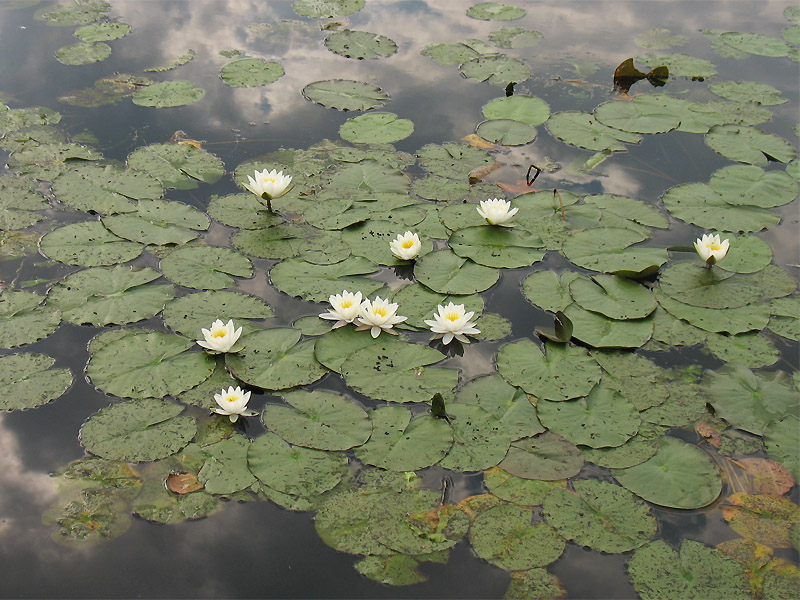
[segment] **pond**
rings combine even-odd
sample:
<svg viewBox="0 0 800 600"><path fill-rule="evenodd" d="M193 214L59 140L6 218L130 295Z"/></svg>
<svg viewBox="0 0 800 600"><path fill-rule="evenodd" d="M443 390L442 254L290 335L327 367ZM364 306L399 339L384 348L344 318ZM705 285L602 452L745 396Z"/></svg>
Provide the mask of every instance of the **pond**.
<svg viewBox="0 0 800 600"><path fill-rule="evenodd" d="M0 548L3 597L526 598L796 598L798 588L800 442L798 244L798 59L800 6L785 2L477 2L473 0L109 1L43 2L20 0L0 5L0 369L0 449ZM208 353L197 342L217 318L241 328L240 337ZM707 264L694 246L709 234L719 234ZM252 177L274 178L265 196Z"/></svg>

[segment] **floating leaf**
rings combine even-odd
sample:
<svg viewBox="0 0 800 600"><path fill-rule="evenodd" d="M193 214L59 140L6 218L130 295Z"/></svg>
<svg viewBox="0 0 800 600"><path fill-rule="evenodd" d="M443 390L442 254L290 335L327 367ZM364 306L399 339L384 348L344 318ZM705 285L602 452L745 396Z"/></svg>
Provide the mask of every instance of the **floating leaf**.
<svg viewBox="0 0 800 600"><path fill-rule="evenodd" d="M92 221L63 226L43 236L39 243L40 250L44 255L60 262L87 267L109 265L126 262L135 258L141 254L143 248L141 244L127 241L110 232L99 221Z"/></svg>
<svg viewBox="0 0 800 600"><path fill-rule="evenodd" d="M195 189L198 185L198 181L209 183L215 183L224 173L224 167L220 159L208 152L190 145L171 144L155 144L139 148L128 156L128 168L144 171L157 178L166 187L176 189Z"/></svg>
<svg viewBox="0 0 800 600"><path fill-rule="evenodd" d="M448 250L442 250L427 254L416 262L414 270L415 276L419 282L442 294L470 294L486 290L496 283L500 274L494 269L477 264L467 258L463 258Z"/></svg>
<svg viewBox="0 0 800 600"><path fill-rule="evenodd" d="M572 271L566 271L560 274L545 269L544 271L536 271L527 276L523 281L523 293L528 301L546 311L553 312L562 311L573 302L570 290L570 285L579 275Z"/></svg>
<svg viewBox="0 0 800 600"><path fill-rule="evenodd" d="M89 418L81 428L81 442L88 451L104 458L134 462L152 461L175 454L191 440L197 430L194 421L190 416L178 416L185 409L177 404L153 398L146 398L108 406Z"/></svg>
<svg viewBox="0 0 800 600"><path fill-rule="evenodd" d="M583 460L580 450L564 438L552 432L546 432L536 436L525 438L512 442L506 457L498 466L504 470L520 478L550 481L555 481L568 478L577 474L583 465Z"/></svg>
<svg viewBox="0 0 800 600"><path fill-rule="evenodd" d="M154 331L135 331L111 342L93 352L86 369L87 376L95 386L107 393L121 397L142 398L162 398L168 395L175 396L203 382L214 371L214 360L203 352L185 352L195 345L194 341L172 334Z"/></svg>
<svg viewBox="0 0 800 600"><path fill-rule="evenodd" d="M172 285L158 284L147 285L161 275L151 268L137 269L121 266L111 268L96 267L73 273L51 287L48 294L48 303L59 309L64 319L76 324L91 323L97 325L105 325L113 323L131 323L151 317L162 310L164 306L175 294Z"/></svg>
<svg viewBox="0 0 800 600"><path fill-rule="evenodd" d="M505 27L489 33L489 37L490 41L501 48L524 48L534 46L541 42L544 36L541 32L520 27Z"/></svg>
<svg viewBox="0 0 800 600"><path fill-rule="evenodd" d="M483 41L475 39L471 39L460 42L452 43L430 44L424 47L420 54L429 57L438 63L443 66L449 66L458 65L472 58L483 55L496 53L494 49Z"/></svg>
<svg viewBox="0 0 800 600"><path fill-rule="evenodd" d="M317 265L298 259L288 259L274 266L270 272L270 280L276 288L291 296L297 296L316 302L326 302L331 295L338 294L344 289L352 292L361 291L365 298L383 286L382 282L369 279L363 276L374 272L377 268L373 262L361 257L351 257L343 261L329 265Z"/></svg>
<svg viewBox="0 0 800 600"><path fill-rule="evenodd" d="M145 72L161 72L171 70L189 62L194 58L195 54L193 50L189 49L188 51L169 60L156 67L145 69Z"/></svg>
<svg viewBox="0 0 800 600"><path fill-rule="evenodd" d="M788 101L788 99L782 96L781 91L774 87L767 84L754 82L741 82L725 81L711 84L708 89L713 93L726 99L738 102L751 102L762 105L768 106L779 105Z"/></svg>
<svg viewBox="0 0 800 600"><path fill-rule="evenodd" d="M740 493L736 493L726 499L729 505L722 507L722 516L730 525L732 529L744 537L773 548L786 548L791 547L790 532L800 524L800 508L789 499L776 495L755 495Z"/></svg>
<svg viewBox="0 0 800 600"><path fill-rule="evenodd" d="M482 470L496 465L505 457L511 442L502 424L490 413L476 405L463 404L450 404L447 416L453 429L454 442L449 452L439 463L443 468L462 472Z"/></svg>
<svg viewBox="0 0 800 600"><path fill-rule="evenodd" d="M546 122L550 116L550 110L548 105L538 97L523 95L514 95L509 97L495 98L482 107L482 113L487 120L511 120L524 123L532 127L538 126Z"/></svg>
<svg viewBox="0 0 800 600"><path fill-rule="evenodd" d="M328 36L324 41L325 46L334 53L351 59L372 59L391 56L397 51L397 43L384 36L364 31L356 31L345 29Z"/></svg>
<svg viewBox="0 0 800 600"><path fill-rule="evenodd" d="M665 229L669 226L667 220L663 213L653 206L642 201L620 195L606 194L599 195L584 196L584 205L596 207L603 211L603 220L609 213L645 226Z"/></svg>
<svg viewBox="0 0 800 600"><path fill-rule="evenodd" d="M314 82L307 85L303 88L302 93L307 99L323 106L345 111L352 110L367 110L380 107L390 98L380 87L363 82L339 79Z"/></svg>
<svg viewBox="0 0 800 600"><path fill-rule="evenodd" d="M501 375L513 385L519 386L529 393L543 399L557 401L580 397L588 394L601 377L600 367L583 347L552 343L546 344L544 353L540 350L539 346L526 338L503 346L497 355L497 368Z"/></svg>
<svg viewBox="0 0 800 600"><path fill-rule="evenodd" d="M56 330L61 322L61 313L52 306L42 305L44 297L36 294L20 291L6 291L0 294L0 348L12 348L37 341L48 336Z"/></svg>
<svg viewBox="0 0 800 600"><path fill-rule="evenodd" d="M780 359L780 354L777 348L760 332L750 332L742 334L729 336L717 334L708 334L706 344L709 351L720 360L725 362L736 363L752 368L766 367L774 364Z"/></svg>
<svg viewBox="0 0 800 600"><path fill-rule="evenodd" d="M595 228L576 232L565 241L562 248L564 255L577 265L595 271L627 274L632 272L645 274L656 271L658 267L667 261L668 255L664 249L648 247L631 248L631 246L645 239L645 235L629 229L613 228Z"/></svg>
<svg viewBox="0 0 800 600"><path fill-rule="evenodd" d="M660 28L654 28L638 35L634 38L634 42L641 47L651 49L668 49L672 47L684 45L688 40L687 36L677 35L673 35L668 29Z"/></svg>
<svg viewBox="0 0 800 600"><path fill-rule="evenodd" d="M141 469L144 480L140 494L134 499L132 508L134 513L138 516L149 521L166 524L180 523L188 519L195 519L205 517L222 510L224 505L219 499L201 490L183 495L177 495L170 493L166 487L165 482L173 470L181 468L181 464L176 458L168 458L146 466Z"/></svg>
<svg viewBox="0 0 800 600"><path fill-rule="evenodd" d="M364 444L372 433L371 423L365 411L358 405L349 399L331 392L299 390L283 394L288 406L268 404L261 417L269 430L279 435L291 444L325 450L344 450Z"/></svg>
<svg viewBox="0 0 800 600"><path fill-rule="evenodd" d="M675 76L695 78L701 80L707 77L712 77L717 74L715 67L712 63L706 60L675 53L677 54L661 55L648 54L637 57L637 60L645 64L650 68L655 68L661 66L666 66L671 74Z"/></svg>
<svg viewBox="0 0 800 600"><path fill-rule="evenodd" d="M535 128L525 123L508 119L492 119L480 123L476 128L476 132L480 137L489 141L507 146L525 145L535 140L538 135Z"/></svg>
<svg viewBox="0 0 800 600"><path fill-rule="evenodd" d="M53 192L60 201L75 209L103 214L126 213L136 211L136 205L132 200L155 199L162 197L163 189L158 180L148 174L131 170L121 170L110 166L82 165L71 169L58 177L53 184Z"/></svg>
<svg viewBox="0 0 800 600"><path fill-rule="evenodd" d="M410 585L427 581L427 577L422 574L417 568L419 562L411 556L400 554L394 554L386 557L367 556L354 564L354 568L360 573L369 579L384 584L395 586Z"/></svg>
<svg viewBox="0 0 800 600"><path fill-rule="evenodd" d="M575 303L565 308L564 313L573 326L572 337L594 348L614 348L619 347L626 348L639 347L643 345L652 337L654 325L651 318L624 320L618 320L610 319L598 313L585 310L581 308Z"/></svg>
<svg viewBox="0 0 800 600"><path fill-rule="evenodd" d="M749 583L742 566L735 560L715 548L708 547L698 542L686 539L682 542L679 553L674 550L663 540L656 540L635 551L628 564L628 570L634 587L643 600L678 600L714 598L725 598L731 600L746 600L752 597Z"/></svg>
<svg viewBox="0 0 800 600"><path fill-rule="evenodd" d="M285 389L314 382L327 372L317 361L314 355L314 340L299 342L301 335L299 331L283 328L274 329L262 330L244 337L240 340L244 347L239 353L226 355L226 364L236 378L251 385L270 390Z"/></svg>
<svg viewBox="0 0 800 600"><path fill-rule="evenodd" d="M83 0L79 2L64 3L52 5L48 5L36 11L33 17L37 20L45 21L48 25L63 26L74 26L87 24L98 20L106 15L110 9L110 4L101 0Z"/></svg>
<svg viewBox="0 0 800 600"><path fill-rule="evenodd" d="M771 161L787 163L797 157L797 153L794 147L785 139L779 136L767 133L755 127L746 127L735 125L719 125L712 128L705 137L706 144L713 150L731 160L764 167Z"/></svg>
<svg viewBox="0 0 800 600"><path fill-rule="evenodd" d="M532 523L533 510L527 508L503 503L486 511L477 516L470 527L469 539L473 549L480 557L501 568L511 571L516 571L544 566L553 562L561 555L565 547L565 542L549 525L543 522Z"/></svg>
<svg viewBox="0 0 800 600"><path fill-rule="evenodd" d="M482 225L458 230L448 239L448 244L458 256L468 258L480 265L497 268L513 268L529 266L541 260L544 256L542 248L543 242L537 235L521 230ZM422 281L426 285L434 289L434 286Z"/></svg>
<svg viewBox="0 0 800 600"><path fill-rule="evenodd" d="M716 500L722 489L722 481L719 471L711 459L701 449L674 438L664 437L659 440L659 448L654 456L641 464L624 469L613 469L614 475L621 485L649 502L662 506L687 509L704 507Z"/></svg>
<svg viewBox="0 0 800 600"><path fill-rule="evenodd" d="M654 311L656 307L656 301L652 293L643 286L627 279L611 275L596 275L590 279L578 278L570 284L570 292L576 303L584 309L599 313L613 319L637 319L645 317Z"/></svg>
<svg viewBox="0 0 800 600"><path fill-rule="evenodd" d="M486 2L474 5L466 11L467 16L476 19L490 21L499 21L514 20L522 17L526 14L525 10L514 6L493 2Z"/></svg>
<svg viewBox="0 0 800 600"><path fill-rule="evenodd" d="M718 228L725 231L744 232L758 231L779 223L781 219L779 215L767 209L749 205L734 206L727 203L723 197L706 184L698 183L690 183L676 186L667 190L662 199L665 207L674 217L707 229Z"/></svg>
<svg viewBox="0 0 800 600"><path fill-rule="evenodd" d="M763 430L764 445L768 455L786 468L792 474L796 481L800 480L800 445L800 441L796 435L800 421L796 415L789 415L766 424Z"/></svg>
<svg viewBox="0 0 800 600"><path fill-rule="evenodd" d="M4 391L0 404L0 410L16 410L33 408L49 402L60 396L72 385L73 379L71 371L67 368L52 369L55 359L43 354L11 354L0 357L0 386Z"/></svg>
<svg viewBox="0 0 800 600"><path fill-rule="evenodd" d="M214 494L230 494L250 487L257 480L248 468L247 458L250 441L242 435L234 435L218 442L204 446L200 452L206 459L197 476L207 492Z"/></svg>
<svg viewBox="0 0 800 600"><path fill-rule="evenodd" d="M82 41L71 45L65 46L56 51L55 56L56 60L65 65L83 65L101 61L109 57L111 53L111 49L107 44Z"/></svg>
<svg viewBox="0 0 800 600"><path fill-rule="evenodd" d="M542 503L549 491L557 487L562 488L566 487L566 481L546 481L526 479L514 476L498 467L492 467L484 472L484 483L491 493L496 497L511 503L523 506L536 506Z"/></svg>
<svg viewBox="0 0 800 600"><path fill-rule="evenodd" d="M266 319L273 316L272 308L260 298L233 291L223 290L219 291L213 290L188 294L175 299L166 306L163 313L164 322L173 330L188 337L200 337L201 328L208 328L214 320L219 319L225 322L232 319L245 329L245 335L256 328L244 319Z"/></svg>
<svg viewBox="0 0 800 600"><path fill-rule="evenodd" d="M734 334L763 329L769 321L769 307L765 304L749 304L741 307L724 309L716 308L705 308L679 302L657 290L656 295L661 306L676 318L681 319L700 329L711 332L723 332Z"/></svg>
<svg viewBox="0 0 800 600"><path fill-rule="evenodd" d="M253 87L264 86L274 82L284 75L284 70L280 63L273 61L269 61L259 58L244 58L229 63L222 68L220 75L221 79L227 84L234 87Z"/></svg>
<svg viewBox="0 0 800 600"><path fill-rule="evenodd" d="M160 266L165 276L175 283L187 287L197 289L223 289L235 283L231 276L249 278L253 276L253 267L251 261L242 255L228 248L195 246L178 249L162 259Z"/></svg>
<svg viewBox="0 0 800 600"><path fill-rule="evenodd" d="M94 42L109 41L121 38L126 36L132 31L132 27L126 23L118 22L101 22L78 28L73 34L85 42Z"/></svg>
<svg viewBox="0 0 800 600"><path fill-rule="evenodd" d="M795 199L798 193L798 185L786 172L778 171L765 171L759 167L752 165L736 165L722 168L713 173L709 182L709 187L722 197L725 202L736 206L745 205L769 208L786 204Z"/></svg>
<svg viewBox="0 0 800 600"><path fill-rule="evenodd" d="M460 65L459 69L464 77L497 86L504 87L511 83L520 83L529 79L531 75L530 67L520 60L503 55L475 56Z"/></svg>
<svg viewBox="0 0 800 600"><path fill-rule="evenodd" d="M720 37L724 43L740 51L755 55L774 57L783 57L787 56L790 50L790 46L782 40L761 34L736 32L723 32Z"/></svg>
<svg viewBox="0 0 800 600"><path fill-rule="evenodd" d="M292 6L294 10L298 15L317 19L334 18L346 16L360 11L364 6L366 0L295 0Z"/></svg>
<svg viewBox="0 0 800 600"><path fill-rule="evenodd" d="M595 119L604 125L633 133L663 133L677 128L681 123L681 119L677 112L674 99L664 96L639 95L632 101L614 100L600 105L593 112Z"/></svg>
<svg viewBox="0 0 800 600"><path fill-rule="evenodd" d="M464 305L467 312L472 311L479 317L483 312L484 306L483 298L477 294L467 296L439 294L420 284L412 284L403 287L390 297L401 307L402 315L409 318L402 324L403 328L408 325L417 329L428 331L430 327L423 321L432 319L437 305L445 306L451 302Z"/></svg>
<svg viewBox="0 0 800 600"><path fill-rule="evenodd" d="M601 552L622 553L642 546L656 534L657 523L648 506L622 487L601 480L580 480L573 482L574 493L564 488L555 488L546 497L543 504L543 510L546 521L566 539Z"/></svg>
<svg viewBox="0 0 800 600"><path fill-rule="evenodd" d="M184 244L199 236L197 230L206 230L209 226L209 219L205 214L186 204L161 200L141 200L137 203L136 212L123 215L108 216L103 219L103 225L120 237L144 244L162 245L171 244Z"/></svg>
<svg viewBox="0 0 800 600"><path fill-rule="evenodd" d="M639 135L612 128L600 123L589 113L567 111L554 114L549 119L546 126L551 135L569 144L577 147L595 151L609 150L614 151L622 151L627 149L622 142L631 143L638 143L642 140Z"/></svg>
<svg viewBox="0 0 800 600"><path fill-rule="evenodd" d="M535 568L522 571L515 571L510 574L511 582L504 596L504 600L523 600L531 598L552 599L565 598L567 593L562 583L557 576L541 568Z"/></svg>
<svg viewBox="0 0 800 600"><path fill-rule="evenodd" d="M414 130L414 124L409 119L400 119L393 113L369 113L348 120L340 128L339 133L342 138L353 143L389 143L401 140L412 134Z"/></svg>
<svg viewBox="0 0 800 600"><path fill-rule="evenodd" d="M195 87L192 81L178 80L155 83L141 88L134 94L132 101L137 105L157 108L183 106L191 104L198 101L204 97L206 93L204 89Z"/></svg>

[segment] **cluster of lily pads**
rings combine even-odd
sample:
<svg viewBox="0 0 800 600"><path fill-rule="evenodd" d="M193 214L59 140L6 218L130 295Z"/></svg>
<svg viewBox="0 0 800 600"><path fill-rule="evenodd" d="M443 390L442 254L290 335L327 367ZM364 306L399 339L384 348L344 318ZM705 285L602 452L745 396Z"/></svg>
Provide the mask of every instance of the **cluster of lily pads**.
<svg viewBox="0 0 800 600"><path fill-rule="evenodd" d="M222 161L190 138L136 148L121 168L57 128L61 115L47 108L0 108L0 147L9 153L8 172L0 176L3 240L19 235L22 256L37 250L70 272L41 294L14 288L0 293L0 347L17 348L47 337L63 323L106 328L89 342L86 374L92 385L115 400L85 421L79 438L90 455L58 470L61 498L44 516L61 544L96 544L125 533L132 515L166 524L212 515L231 501L269 500L290 510L314 511L319 538L334 548L360 557L355 568L374 580L399 585L423 581L420 562L445 563L451 547L465 539L482 559L512 574L508 597L560 597L564 586L544 568L559 558L569 542L607 553L632 553L626 567L642 598L775 593L797 586L798 567L772 554L774 548L798 547L798 507L784 496L800 474L797 441L800 376L768 368L799 340L797 280L772 262L771 248L753 233L780 223L774 208L796 200L799 174L795 148L786 140L753 127L771 118L770 110L740 96L755 90L741 85L717 90L738 99L704 103L650 92L601 104L592 112L552 113L544 100L522 93L487 102L475 139L422 146L413 156L390 145L411 135L414 124L391 113L366 113L344 122L338 140L276 151L236 166L232 179L248 192L210 197L206 213L164 195L218 182L227 172ZM674 186L662 198L670 216L708 231L693 246L702 260L645 241L669 223L660 206L622 195L525 190L508 203L486 179L507 146L530 143L543 123L553 137L609 159L643 138L675 129L704 136L709 148L741 164L720 168L708 182ZM780 474L781 487L745 485L729 496L723 516L741 537L717 548L686 539L677 550L655 537L660 526L650 505L693 510L716 502L724 488L722 470L763 479L764 468ZM22 352L0 356L1 410L33 409L64 394L74 375L45 354ZM463 75L506 87L530 76L495 50L533 44L540 36L506 27L487 42L473 40L427 48L423 53L441 63L455 55ZM526 269L520 290L537 318L552 313L555 329L515 331L503 316L487 311L483 295L514 269ZM363 81L332 80L307 84L304 97L327 108L362 111L382 106L389 94ZM285 327L262 298L234 289L254 274L260 258L273 288L303 303L305 315ZM415 473L430 468L442 478L482 473L483 492L457 502ZM468 334L494 356L486 374L466 380L454 365ZM298 15L324 19L360 10L364 0L296 1ZM470 7L472 19L518 19L525 10L491 2ZM690 347L728 363L706 373L683 360L680 347ZM233 230L232 247L212 246L202 237L212 220ZM258 415L267 431L251 440L238 417ZM44 236L28 229L47 218L44 209L56 210L72 223L43 222ZM698 65L654 58L680 76ZM541 268L546 255L561 257L567 267L559 272ZM370 38L351 35L325 43L333 50ZM604 479L580 479L586 462L604 470ZM678 428L697 431L698 445L668 434ZM739 459L765 452L770 466ZM720 35L725 43L749 47L738 38ZM259 412L247 407L258 398L266 403Z"/></svg>

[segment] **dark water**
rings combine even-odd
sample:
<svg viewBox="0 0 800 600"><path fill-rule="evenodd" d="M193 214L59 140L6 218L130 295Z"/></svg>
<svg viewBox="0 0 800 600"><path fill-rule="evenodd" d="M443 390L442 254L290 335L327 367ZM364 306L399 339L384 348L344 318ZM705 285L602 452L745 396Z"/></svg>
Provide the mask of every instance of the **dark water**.
<svg viewBox="0 0 800 600"><path fill-rule="evenodd" d="M516 89L549 102L552 111L587 110L612 97L611 76L615 66L628 57L647 53L632 42L636 35L657 26L688 37L690 42L674 51L712 60L721 80L758 81L778 87L790 102L770 108L776 117L758 127L797 143L798 67L792 60L751 57L737 61L717 56L699 31L702 27L776 35L788 24L782 14L787 2L662 2L514 2L529 11L525 18L511 23L488 23L463 16L472 1L367 1L367 8L345 19L351 28L385 34L401 46L396 56L375 61L348 61L324 49L322 31L285 41L248 35L247 24L298 18L289 3L249 0L173 2L112 0L112 14L135 28L129 37L109 42L114 51L107 61L79 67L64 66L52 59L56 49L74 42L73 27L50 27L31 18L37 7L15 9L15 3L0 2L0 89L10 107L45 106L63 113L61 127L71 135L91 131L106 159L122 161L137 147L167 140L179 129L222 159L229 171L247 160L282 147L303 148L321 140L338 138L338 127L354 114L326 109L305 100L299 90L309 82L337 77L375 82L392 96L383 109L414 121L415 133L395 146L411 154L426 144L455 140L474 131L483 104L503 94L501 89L462 78L454 67L442 67L418 53L426 44L480 38L505 25L538 29L546 35L541 45L513 52L531 65L534 76ZM334 551L317 538L311 513L292 513L267 502L233 504L211 518L162 527L135 518L128 533L101 546L75 550L56 545L41 522L42 511L54 500L50 473L85 454L76 434L86 418L108 404L108 398L85 381L86 345L101 329L63 324L53 335L23 350L50 354L74 372L75 385L60 399L33 410L0 414L0 597L499 598L510 583L507 573L477 558L464 541L453 549L448 565L422 564L428 582L402 588L383 586L360 576L353 568L355 557ZM565 170L542 175L536 184L584 193L617 193L656 203L665 189L680 183L703 181L729 161L707 149L701 135L674 133L646 137L636 151L615 156L591 176L569 175ZM136 73L190 49L197 51L196 59L176 71L153 75L157 79L186 78L208 92L196 105L165 109L139 107L126 100L110 107L82 108L59 103L58 97L116 71ZM563 556L550 567L573 598L636 598L624 568L629 555L606 555L569 544ZM696 512L654 508L663 538L674 544L687 537L712 545L735 536L714 507ZM530 335L533 326L546 324L547 316L527 303L518 290L526 271L505 271L498 285L485 294L488 309L512 320L512 339ZM236 48L282 62L287 75L265 88L237 89L224 85L217 74L226 60L218 52ZM319 305L290 299L268 286L265 272L271 262L254 259L258 274L240 287L265 299L275 310L274 325L287 325L299 316L318 314ZM784 222L760 235L773 248L775 265L797 265L798 201L777 209ZM0 262L0 280L58 279L79 268L56 264L36 255ZM523 165L550 157L565 165L583 153L554 139L541 126L536 143L515 150L503 161ZM188 191L169 190L166 197L204 209L211 195L239 191L227 175L217 183ZM463 381L490 370L497 345L480 344L459 360ZM668 231L654 233L652 245L687 244L698 228L673 220ZM797 368L797 344L778 340L783 360L776 368ZM228 245L231 229L214 224L205 237L214 245ZM669 83L669 93L692 92L700 84L681 79ZM543 266L558 269L567 264L563 257L551 252ZM598 70L589 76L577 75L574 66L596 63ZM458 494L474 493L478 483L467 478ZM698 358L686 354L664 359L685 364ZM328 376L321 386L331 390L341 385ZM158 317L141 325L163 328ZM43 294L46 283L30 289ZM509 168L511 182L520 174ZM706 358L709 369L720 362Z"/></svg>

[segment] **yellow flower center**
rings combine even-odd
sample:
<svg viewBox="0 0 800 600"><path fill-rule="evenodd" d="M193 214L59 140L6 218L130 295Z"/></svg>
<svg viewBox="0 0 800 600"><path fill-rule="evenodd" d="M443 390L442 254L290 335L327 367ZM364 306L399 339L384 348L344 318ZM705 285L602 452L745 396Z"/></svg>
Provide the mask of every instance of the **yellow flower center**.
<svg viewBox="0 0 800 600"><path fill-rule="evenodd" d="M274 178L270 178L266 177L262 179L264 183L276 183L276 179Z"/></svg>
<svg viewBox="0 0 800 600"><path fill-rule="evenodd" d="M406 249L410 248L414 245L414 241L410 239L406 239L402 244L402 247Z"/></svg>
<svg viewBox="0 0 800 600"><path fill-rule="evenodd" d="M373 313L374 315L378 315L382 317L385 317L387 313L386 309L382 307L376 307L378 308L374 308Z"/></svg>
<svg viewBox="0 0 800 600"><path fill-rule="evenodd" d="M348 308L352 306L353 304L354 303L350 300L343 300L341 304L341 308Z"/></svg>
<svg viewBox="0 0 800 600"><path fill-rule="evenodd" d="M460 315L456 313L447 313L445 316L446 319L452 321L450 322L454 322L457 321L460 317Z"/></svg>
<svg viewBox="0 0 800 600"><path fill-rule="evenodd" d="M216 330L212 332L212 337L217 338L222 338L226 336L227 332L224 330Z"/></svg>
<svg viewBox="0 0 800 600"><path fill-rule="evenodd" d="M710 250L715 251L721 250L722 246L718 244L712 243L709 245Z"/></svg>
<svg viewBox="0 0 800 600"><path fill-rule="evenodd" d="M240 397L238 396L239 395L233 394L229 396L225 399L229 402L234 402L240 400Z"/></svg>

